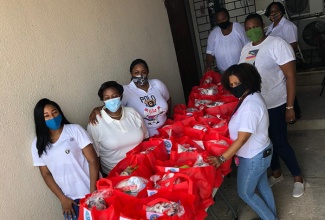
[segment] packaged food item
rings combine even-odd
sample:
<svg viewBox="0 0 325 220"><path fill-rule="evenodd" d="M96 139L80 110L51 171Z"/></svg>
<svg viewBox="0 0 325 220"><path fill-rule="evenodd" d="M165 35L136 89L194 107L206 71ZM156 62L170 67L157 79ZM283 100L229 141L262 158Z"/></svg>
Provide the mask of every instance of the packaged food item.
<svg viewBox="0 0 325 220"><path fill-rule="evenodd" d="M130 176L134 170L136 170L138 167L138 165L129 165L125 170L120 173L121 176Z"/></svg>
<svg viewBox="0 0 325 220"><path fill-rule="evenodd" d="M198 107L205 106L213 101L209 100L207 100L195 99L194 102L195 107Z"/></svg>
<svg viewBox="0 0 325 220"><path fill-rule="evenodd" d="M152 206L147 206L146 209L147 212L154 213L166 214L168 216L174 216L176 215L180 217L185 213L185 210L183 206L179 203L174 202L170 201L172 202L160 202Z"/></svg>
<svg viewBox="0 0 325 220"><path fill-rule="evenodd" d="M212 86L208 88L199 88L200 92L200 94L205 95L215 95L219 92L218 91L216 86Z"/></svg>
<svg viewBox="0 0 325 220"><path fill-rule="evenodd" d="M88 207L90 210L95 207L96 207L97 210L103 210L108 208L108 204L105 202L105 198L107 198L111 196L112 194L112 190L110 189L104 189L106 190L102 190L94 192L91 196L87 198L85 202Z"/></svg>
<svg viewBox="0 0 325 220"><path fill-rule="evenodd" d="M178 153L189 152L193 152L197 150L197 148L195 147L190 146L190 144L178 144Z"/></svg>
<svg viewBox="0 0 325 220"><path fill-rule="evenodd" d="M141 177L136 176L132 176L134 177L131 177L122 181L115 186L115 188L125 193L133 196L137 196L139 192L145 188L148 182L149 181Z"/></svg>
<svg viewBox="0 0 325 220"><path fill-rule="evenodd" d="M209 164L204 161L202 156L200 155L198 155L197 159L193 166L194 167L202 167L209 166Z"/></svg>
<svg viewBox="0 0 325 220"><path fill-rule="evenodd" d="M214 101L216 102L211 102L207 104L206 103L206 107L211 108L209 107L214 107L219 106L224 104L224 102L220 101Z"/></svg>
<svg viewBox="0 0 325 220"><path fill-rule="evenodd" d="M204 125L196 124L198 125L194 125L193 128L199 130L201 130L205 132L208 130L208 127Z"/></svg>
<svg viewBox="0 0 325 220"><path fill-rule="evenodd" d="M215 144L219 144L222 145L230 147L229 146L229 144L224 140L211 140L209 141Z"/></svg>
<svg viewBox="0 0 325 220"><path fill-rule="evenodd" d="M147 154L154 150L156 146L152 147L151 147L145 150L146 151L141 151L140 154Z"/></svg>
<svg viewBox="0 0 325 220"><path fill-rule="evenodd" d="M218 128L222 127L227 123L223 120L218 123L211 126L213 128Z"/></svg>

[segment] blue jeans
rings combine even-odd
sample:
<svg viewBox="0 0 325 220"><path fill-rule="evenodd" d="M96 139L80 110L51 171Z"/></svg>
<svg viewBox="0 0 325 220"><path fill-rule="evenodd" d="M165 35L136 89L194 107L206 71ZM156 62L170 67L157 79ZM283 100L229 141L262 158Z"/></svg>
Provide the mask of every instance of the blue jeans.
<svg viewBox="0 0 325 220"><path fill-rule="evenodd" d="M301 170L299 166L294 152L291 146L288 141L287 136L287 125L285 117L286 105L285 104L275 108L269 109L268 108L270 126L269 124L269 136L272 142L274 150L271 163L271 168L274 172L274 170L280 170L280 165L279 156L288 168L291 173L293 177L301 175Z"/></svg>
<svg viewBox="0 0 325 220"><path fill-rule="evenodd" d="M239 157L239 162L237 178L237 189L239 197L245 202L264 220L276 220L276 208L272 190L269 184L267 176L267 168L270 166L272 154L266 157L263 157L264 150L252 158L247 158ZM272 149L272 143L271 145L265 149ZM256 193L256 189L258 190L259 194Z"/></svg>
<svg viewBox="0 0 325 220"><path fill-rule="evenodd" d="M64 213L64 220L78 220L79 214L79 206L73 204L73 209L76 215L75 218L73 215L71 219L70 216L71 215L65 215ZM77 200L73 200L78 204L79 204L79 199L75 199Z"/></svg>

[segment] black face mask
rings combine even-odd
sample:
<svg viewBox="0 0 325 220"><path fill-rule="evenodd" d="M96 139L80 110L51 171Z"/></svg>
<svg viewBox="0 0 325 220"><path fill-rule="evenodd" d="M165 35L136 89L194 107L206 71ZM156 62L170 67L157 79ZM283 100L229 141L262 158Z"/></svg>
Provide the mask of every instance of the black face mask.
<svg viewBox="0 0 325 220"><path fill-rule="evenodd" d="M230 92L237 98L243 97L242 96L245 92L246 90L243 84L241 84L233 88L230 88Z"/></svg>
<svg viewBox="0 0 325 220"><path fill-rule="evenodd" d="M230 22L228 19L227 21L217 24L221 29L225 29L229 27L230 23Z"/></svg>

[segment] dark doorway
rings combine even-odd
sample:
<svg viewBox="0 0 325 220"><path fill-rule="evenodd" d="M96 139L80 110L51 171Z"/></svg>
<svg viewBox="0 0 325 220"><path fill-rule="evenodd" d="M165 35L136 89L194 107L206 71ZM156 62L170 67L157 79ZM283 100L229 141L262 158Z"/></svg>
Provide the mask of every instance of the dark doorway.
<svg viewBox="0 0 325 220"><path fill-rule="evenodd" d="M187 102L190 92L193 86L198 86L201 72L194 33L189 4L188 0L165 0L165 4L167 11L172 34L175 49L180 73L183 87L184 96Z"/></svg>

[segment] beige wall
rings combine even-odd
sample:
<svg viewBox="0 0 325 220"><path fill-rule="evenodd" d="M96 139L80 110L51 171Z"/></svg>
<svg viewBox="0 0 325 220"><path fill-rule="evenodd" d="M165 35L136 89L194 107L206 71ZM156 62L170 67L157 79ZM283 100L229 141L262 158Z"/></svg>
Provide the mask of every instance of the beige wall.
<svg viewBox="0 0 325 220"><path fill-rule="evenodd" d="M30 147L34 135L33 109L36 103L40 98L47 97L58 102L69 120L85 126L87 122L87 118L92 108L100 103L96 94L101 83L108 80L116 80L124 85L130 81L129 66L132 60L140 57L148 61L150 69L150 77L160 79L166 83L172 95L174 104L184 102L181 83L166 10L161 0L21 0L1 0L0 5L0 84L1 91L0 120L1 127L0 131L1 148L0 161L1 166L0 175L0 218L20 220L31 219L61 219L60 203L45 185L37 169L32 166Z"/></svg>

